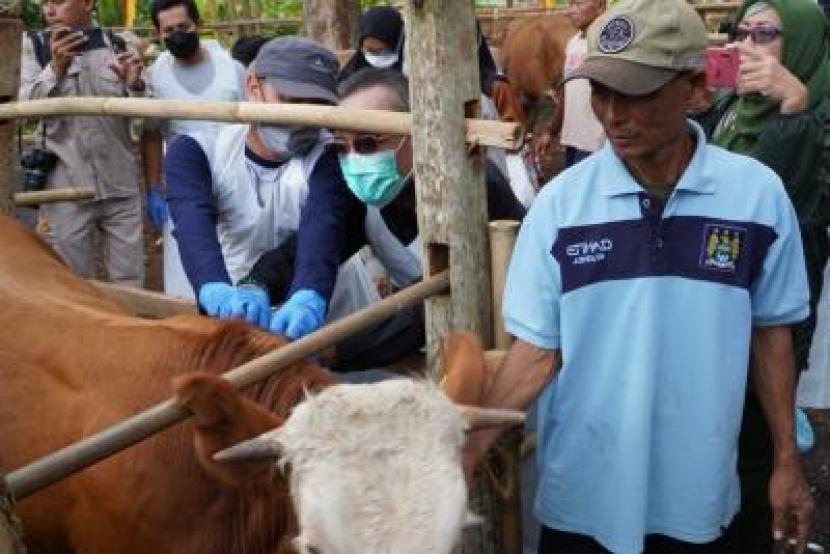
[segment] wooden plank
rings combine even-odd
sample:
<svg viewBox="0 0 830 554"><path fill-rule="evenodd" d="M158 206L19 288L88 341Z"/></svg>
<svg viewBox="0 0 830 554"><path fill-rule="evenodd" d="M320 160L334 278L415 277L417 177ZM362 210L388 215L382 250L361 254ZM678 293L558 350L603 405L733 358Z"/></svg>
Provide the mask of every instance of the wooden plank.
<svg viewBox="0 0 830 554"><path fill-rule="evenodd" d="M20 72L20 51L22 31L22 24L19 18L19 2L12 2L8 0L0 0L0 51L2 55L0 59L0 103L7 103L16 99ZM10 122L0 122L0 182L0 214L13 215L15 209L12 200L12 196L17 184L18 173L11 168L17 168L18 160L18 154L16 144L17 126L15 121Z"/></svg>
<svg viewBox="0 0 830 554"><path fill-rule="evenodd" d="M425 248L424 263L427 277L449 266L452 296L449 302L434 298L428 302L427 313L428 360L434 361L442 342L452 328L476 333L486 347L492 342L490 277L486 227L486 197L484 181L484 156L479 148L465 149L464 118L478 116L480 93L476 53L477 41L472 1L414 0L406 4L407 41L405 54L408 61L413 119L414 171L418 201L418 219L420 236Z"/></svg>

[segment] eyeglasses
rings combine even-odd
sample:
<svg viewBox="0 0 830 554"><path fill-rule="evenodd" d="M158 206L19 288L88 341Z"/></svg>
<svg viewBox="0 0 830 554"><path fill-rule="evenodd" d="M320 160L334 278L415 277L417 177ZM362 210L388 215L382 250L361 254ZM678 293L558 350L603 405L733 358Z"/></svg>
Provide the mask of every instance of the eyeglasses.
<svg viewBox="0 0 830 554"><path fill-rule="evenodd" d="M335 143L338 153L344 155L353 152L364 155L373 154L381 150L398 149L403 142L403 137L397 145L393 144L396 137L387 135L360 134L351 136L343 135L337 135Z"/></svg>
<svg viewBox="0 0 830 554"><path fill-rule="evenodd" d="M734 32L734 40L738 42L746 41L746 38L751 37L753 43L755 44L762 45L772 43L782 35L781 29L769 26L760 26L756 27L738 27Z"/></svg>

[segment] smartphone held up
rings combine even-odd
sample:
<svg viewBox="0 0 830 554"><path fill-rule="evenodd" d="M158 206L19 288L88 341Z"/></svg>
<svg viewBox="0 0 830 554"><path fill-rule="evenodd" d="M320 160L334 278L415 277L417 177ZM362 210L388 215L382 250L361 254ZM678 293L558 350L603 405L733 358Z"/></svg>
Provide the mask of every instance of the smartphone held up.
<svg viewBox="0 0 830 554"><path fill-rule="evenodd" d="M717 89L722 89L735 90L737 87L737 81L740 65L740 58L739 51L733 47L725 46L727 47L711 47L706 50L706 64L705 69L707 86Z"/></svg>

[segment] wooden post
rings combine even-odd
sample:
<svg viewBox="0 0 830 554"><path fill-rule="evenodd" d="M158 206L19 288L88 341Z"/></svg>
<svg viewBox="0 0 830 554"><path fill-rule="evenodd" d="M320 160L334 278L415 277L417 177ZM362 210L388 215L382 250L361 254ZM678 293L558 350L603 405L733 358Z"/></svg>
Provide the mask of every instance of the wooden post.
<svg viewBox="0 0 830 554"><path fill-rule="evenodd" d="M449 267L451 295L431 298L425 303L428 364L434 365L443 340L451 330L465 330L475 333L487 348L492 340L490 265L487 241L487 211L484 178L484 155L480 148L473 146L468 150L464 140L464 118L480 114L480 92L474 7L472 0L407 0L406 5L406 57L408 64L413 121L414 174L418 206L419 235L423 244L425 278ZM471 509L483 517L482 524L464 531L463 554L502 554L500 505L491 481L480 472L471 489Z"/></svg>
<svg viewBox="0 0 830 554"><path fill-rule="evenodd" d="M486 194L484 180L484 157L480 148L467 149L464 140L464 118L480 114L480 92L474 7L471 0L409 0L406 4L407 39L405 56L408 62L413 120L414 171L418 204L418 218L420 237L424 245L424 272L427 277L450 267L451 297L432 298L426 305L428 359L434 361L442 341L451 329L466 330L478 335L483 345L488 348L492 339L490 273L487 240Z"/></svg>
<svg viewBox="0 0 830 554"><path fill-rule="evenodd" d="M306 33L308 37L318 42L334 52L356 47L358 31L358 21L360 14L360 0L304 0L303 5Z"/></svg>
<svg viewBox="0 0 830 554"><path fill-rule="evenodd" d="M0 59L0 104L16 100L20 79L20 48L23 28L20 18L20 2L15 0L0 0L0 51L2 55ZM0 214L14 215L14 206L12 198L16 183L16 172L13 168L17 168L18 160L16 145L16 135L17 125L15 121L0 122Z"/></svg>

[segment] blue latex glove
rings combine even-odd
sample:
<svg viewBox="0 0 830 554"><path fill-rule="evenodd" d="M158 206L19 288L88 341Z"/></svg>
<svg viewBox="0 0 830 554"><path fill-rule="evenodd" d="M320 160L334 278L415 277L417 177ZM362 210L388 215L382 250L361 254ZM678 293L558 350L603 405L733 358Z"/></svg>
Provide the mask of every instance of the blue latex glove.
<svg viewBox="0 0 830 554"><path fill-rule="evenodd" d="M327 304L323 297L315 291L308 289L303 289L296 292L273 314L270 324L270 331L284 335L290 339L295 340L317 330L324 324Z"/></svg>
<svg viewBox="0 0 830 554"><path fill-rule="evenodd" d="M200 305L208 315L222 319L241 319L267 330L270 322L270 303L268 293L262 288L252 285L242 285L238 287L222 282L211 282L203 285L199 290L198 299Z"/></svg>
<svg viewBox="0 0 830 554"><path fill-rule="evenodd" d="M805 453L812 449L815 443L815 439L812 426L805 411L799 408L796 408L795 418L796 426L796 432L797 446L800 453Z"/></svg>
<svg viewBox="0 0 830 554"><path fill-rule="evenodd" d="M167 208L164 196L159 185L149 185L147 189L146 210L147 217L157 232L161 234L164 224L167 219Z"/></svg>

